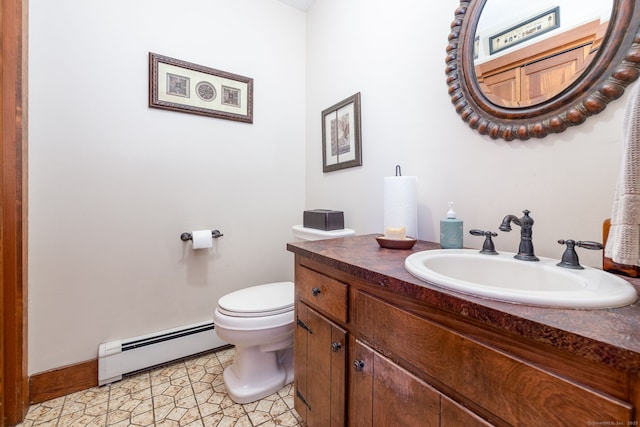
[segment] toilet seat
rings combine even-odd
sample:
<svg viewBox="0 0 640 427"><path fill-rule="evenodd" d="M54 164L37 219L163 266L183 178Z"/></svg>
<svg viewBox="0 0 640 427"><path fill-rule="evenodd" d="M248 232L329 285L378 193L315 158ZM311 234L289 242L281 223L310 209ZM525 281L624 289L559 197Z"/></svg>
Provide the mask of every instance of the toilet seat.
<svg viewBox="0 0 640 427"><path fill-rule="evenodd" d="M229 293L219 299L217 309L219 313L227 316L249 318L273 316L290 312L294 310L294 284L291 282L278 282L268 284L253 286Z"/></svg>

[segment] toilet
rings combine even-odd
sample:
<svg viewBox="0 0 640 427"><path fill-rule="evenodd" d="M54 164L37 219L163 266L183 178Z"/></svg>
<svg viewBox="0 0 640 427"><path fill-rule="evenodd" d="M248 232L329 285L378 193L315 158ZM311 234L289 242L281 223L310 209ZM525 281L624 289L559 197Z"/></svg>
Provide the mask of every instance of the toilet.
<svg viewBox="0 0 640 427"><path fill-rule="evenodd" d="M279 282L244 288L221 297L214 313L214 325L220 339L236 346L233 364L224 370L223 377L229 395L236 403L248 403L265 397L277 391L293 380L293 356L294 284L290 282Z"/></svg>
<svg viewBox="0 0 640 427"><path fill-rule="evenodd" d="M278 282L253 286L232 292L220 298L213 317L215 329L220 339L235 346L234 362L224 370L223 377L226 389L231 399L240 404L253 402L274 393L293 381L294 294L294 282ZM300 226L294 226L293 231L297 240L317 240L331 238L353 236L355 232L349 229L326 231L311 229Z"/></svg>

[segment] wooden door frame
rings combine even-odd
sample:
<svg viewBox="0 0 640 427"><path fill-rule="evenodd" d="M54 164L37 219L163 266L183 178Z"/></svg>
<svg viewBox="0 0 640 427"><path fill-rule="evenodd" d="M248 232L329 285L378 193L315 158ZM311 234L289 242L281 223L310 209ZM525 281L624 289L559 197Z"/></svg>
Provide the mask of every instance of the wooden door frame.
<svg viewBox="0 0 640 427"><path fill-rule="evenodd" d="M0 41L0 74L2 95L0 99L0 159L2 166L0 174L1 195L0 218L0 265L2 273L0 286L0 427L15 425L23 420L28 408L29 398L27 360L27 171L27 22L28 0L0 0L0 30L2 37Z"/></svg>

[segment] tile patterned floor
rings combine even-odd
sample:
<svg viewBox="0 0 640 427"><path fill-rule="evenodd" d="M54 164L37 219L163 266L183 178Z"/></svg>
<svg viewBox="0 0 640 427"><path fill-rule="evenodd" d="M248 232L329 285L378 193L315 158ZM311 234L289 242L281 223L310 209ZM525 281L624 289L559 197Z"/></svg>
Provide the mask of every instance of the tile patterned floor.
<svg viewBox="0 0 640 427"><path fill-rule="evenodd" d="M280 391L257 402L241 405L232 401L225 392L222 376L223 369L231 363L235 351L231 348L197 357L133 375L113 384L86 390L31 406L23 423L17 427L45 426L50 427L138 426L241 427L302 426L299 416L293 409L293 388L291 384L286 386Z"/></svg>

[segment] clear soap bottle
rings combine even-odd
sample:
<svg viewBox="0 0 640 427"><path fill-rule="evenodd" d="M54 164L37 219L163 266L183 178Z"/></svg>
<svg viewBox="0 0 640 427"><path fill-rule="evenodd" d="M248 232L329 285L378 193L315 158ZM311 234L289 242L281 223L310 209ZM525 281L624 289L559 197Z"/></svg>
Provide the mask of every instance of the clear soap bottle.
<svg viewBox="0 0 640 427"><path fill-rule="evenodd" d="M440 221L440 244L442 249L461 249L463 246L463 221L456 218L456 213L453 209L453 202L449 202L449 209L446 218Z"/></svg>

